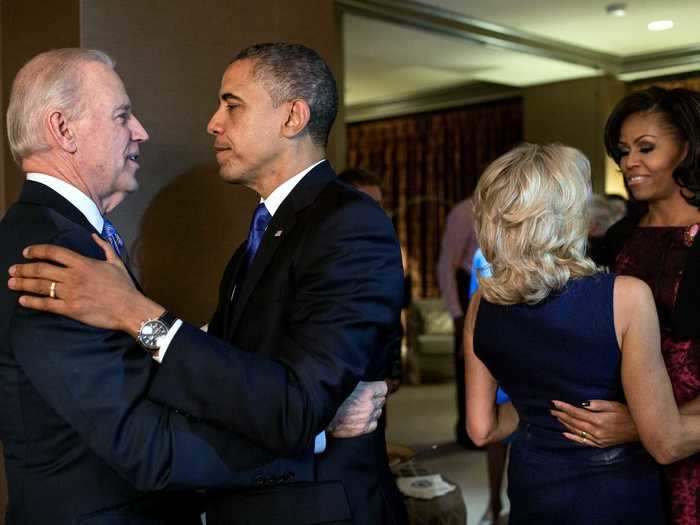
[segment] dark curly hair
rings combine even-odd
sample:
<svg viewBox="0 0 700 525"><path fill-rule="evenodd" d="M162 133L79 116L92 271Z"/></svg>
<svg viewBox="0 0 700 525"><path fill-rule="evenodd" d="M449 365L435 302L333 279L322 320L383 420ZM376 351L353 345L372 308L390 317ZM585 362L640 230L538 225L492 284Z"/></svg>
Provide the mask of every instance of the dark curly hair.
<svg viewBox="0 0 700 525"><path fill-rule="evenodd" d="M661 116L667 124L677 132L680 139L688 144L687 155L674 171L673 177L677 185L686 190L682 193L687 202L700 209L700 93L681 88L667 89L657 86L653 86L628 95L618 102L607 121L605 128L605 146L608 154L619 166L622 155L618 144L623 123L630 116L636 113L655 113Z"/></svg>

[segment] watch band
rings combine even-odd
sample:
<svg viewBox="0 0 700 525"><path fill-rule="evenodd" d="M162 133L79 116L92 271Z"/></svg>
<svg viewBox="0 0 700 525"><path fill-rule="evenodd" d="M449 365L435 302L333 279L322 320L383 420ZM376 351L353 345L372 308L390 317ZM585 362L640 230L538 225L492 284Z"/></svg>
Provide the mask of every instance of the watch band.
<svg viewBox="0 0 700 525"><path fill-rule="evenodd" d="M168 330L172 327L178 318L177 317L177 316L170 312L166 310L158 319L164 323L168 328Z"/></svg>
<svg viewBox="0 0 700 525"><path fill-rule="evenodd" d="M159 343L162 338L165 337L176 321L177 317L169 311L165 311L162 315L157 318L147 320L141 323L137 339L142 348L151 353L159 352L160 348Z"/></svg>

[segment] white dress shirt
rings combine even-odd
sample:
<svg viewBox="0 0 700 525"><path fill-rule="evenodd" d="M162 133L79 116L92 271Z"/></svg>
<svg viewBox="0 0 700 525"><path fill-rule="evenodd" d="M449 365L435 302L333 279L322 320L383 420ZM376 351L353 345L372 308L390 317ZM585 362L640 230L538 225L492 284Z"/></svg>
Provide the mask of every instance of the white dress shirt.
<svg viewBox="0 0 700 525"><path fill-rule="evenodd" d="M94 201L74 186L55 177L41 173L29 172L26 176L27 180L39 183L48 187L66 199L81 212L95 229L100 233L102 232L104 221L103 217Z"/></svg>

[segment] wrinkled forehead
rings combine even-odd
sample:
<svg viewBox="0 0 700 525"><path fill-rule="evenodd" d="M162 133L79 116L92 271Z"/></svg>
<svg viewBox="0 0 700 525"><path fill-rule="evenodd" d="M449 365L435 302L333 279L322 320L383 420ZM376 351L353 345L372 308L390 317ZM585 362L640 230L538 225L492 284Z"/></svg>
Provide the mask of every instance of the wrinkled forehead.
<svg viewBox="0 0 700 525"><path fill-rule="evenodd" d="M104 64L97 62L83 64L81 98L90 105L95 104L114 108L130 104L130 100L123 82L117 73L110 67Z"/></svg>

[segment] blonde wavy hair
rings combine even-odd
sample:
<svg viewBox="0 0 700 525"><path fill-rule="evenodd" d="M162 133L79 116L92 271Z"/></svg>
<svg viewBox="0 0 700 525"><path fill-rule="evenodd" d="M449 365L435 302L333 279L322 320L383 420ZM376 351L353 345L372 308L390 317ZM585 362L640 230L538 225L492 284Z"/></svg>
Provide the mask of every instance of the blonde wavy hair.
<svg viewBox="0 0 700 525"><path fill-rule="evenodd" d="M587 276L599 271L593 261L586 256L587 232L587 212L591 198L590 162L579 150L559 144L539 145L525 143L508 152L489 165L478 182L474 195L475 225L479 244L491 267L492 276L480 279L480 285L484 299L497 304L538 303L554 291L562 289L571 278Z"/></svg>

